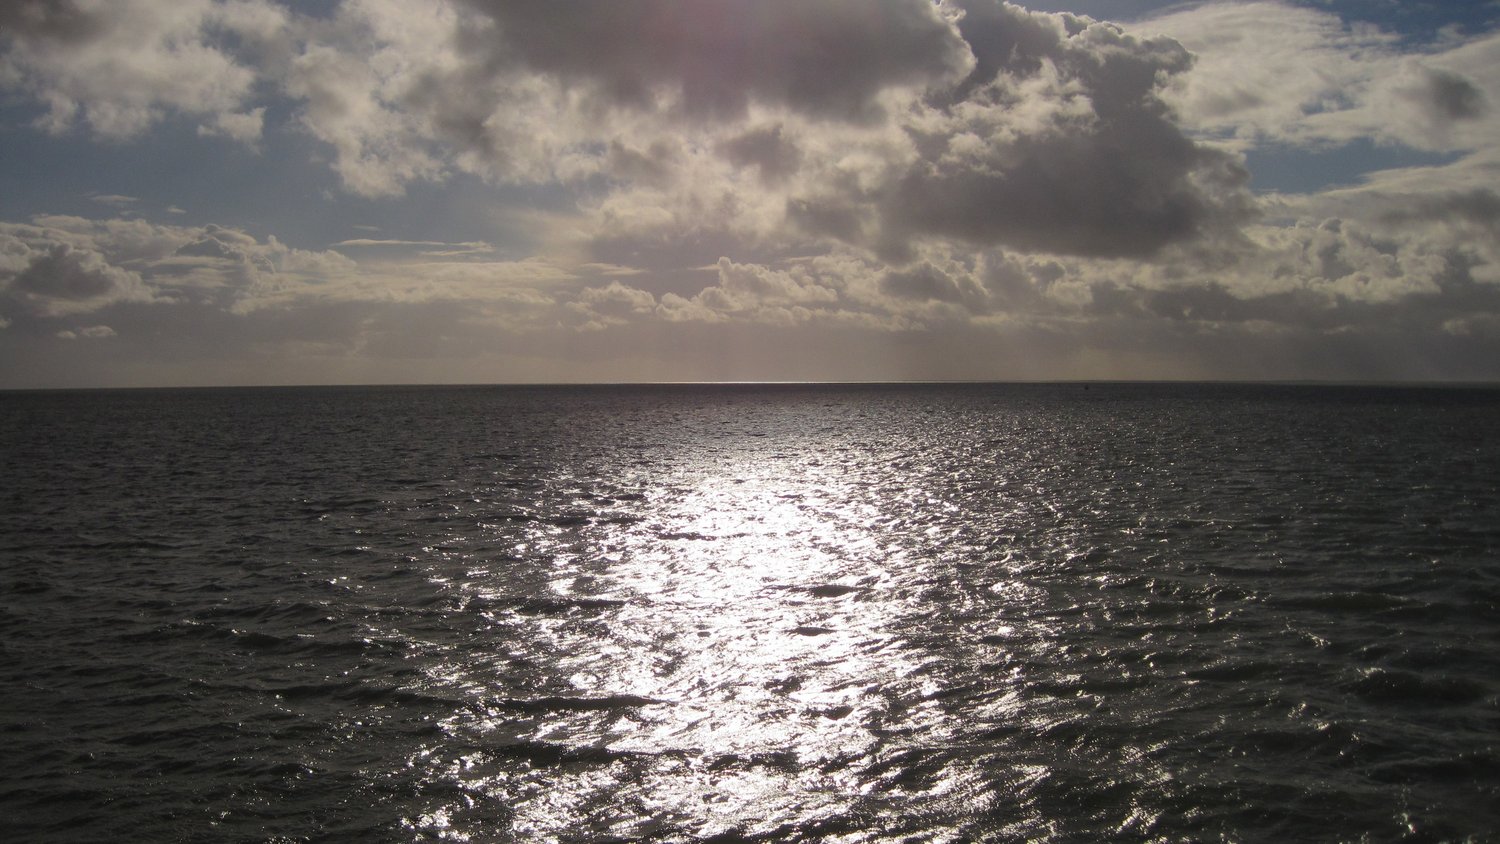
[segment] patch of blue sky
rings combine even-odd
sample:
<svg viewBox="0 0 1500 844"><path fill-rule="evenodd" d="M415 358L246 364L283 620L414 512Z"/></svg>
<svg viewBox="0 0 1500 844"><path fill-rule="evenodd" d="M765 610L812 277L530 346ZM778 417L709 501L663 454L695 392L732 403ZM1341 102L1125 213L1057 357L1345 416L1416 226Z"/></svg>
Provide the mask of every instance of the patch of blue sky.
<svg viewBox="0 0 1500 844"><path fill-rule="evenodd" d="M1500 3L1495 0L1290 0L1295 4L1336 14L1345 21L1368 23L1399 34L1406 40L1419 43L1436 39L1449 29L1455 29L1461 34L1478 34L1500 26ZM1039 11L1066 11L1103 20L1130 22L1203 3L1178 0L1029 0L1021 0L1020 5Z"/></svg>
<svg viewBox="0 0 1500 844"><path fill-rule="evenodd" d="M1020 5L1035 11L1066 12L1109 21L1134 21L1173 8L1184 5L1178 0L1032 0L1028 2L1021 0Z"/></svg>
<svg viewBox="0 0 1500 844"><path fill-rule="evenodd" d="M1422 43L1439 37L1447 30L1456 30L1461 35L1473 35L1493 29L1500 24L1500 3L1493 0L1308 0L1301 5L1333 12L1346 21L1358 21L1375 24L1383 29L1400 34L1407 41Z"/></svg>
<svg viewBox="0 0 1500 844"><path fill-rule="evenodd" d="M0 169L0 214L6 219L23 219L43 214L65 214L99 218L104 208L92 199L99 195L123 195L137 198L121 209L156 222L175 222L171 207L189 211L193 220L282 235L282 230L305 232L310 241L319 239L330 225L320 198L339 193L338 181L318 152L315 140L270 120L258 150L226 138L199 135L195 121L168 115L138 138L102 142L81 126L53 136L30 127L39 110L13 107L0 110L0 159L26 162L26 166Z"/></svg>
<svg viewBox="0 0 1500 844"><path fill-rule="evenodd" d="M255 149L225 138L200 135L191 119L168 116L137 139L102 142L81 126L53 136L32 127L42 109L12 104L0 108L0 161L25 162L25 166L0 168L0 220L27 220L40 215L58 214L97 219L124 215L166 224L210 222L247 231L262 240L271 235L296 248L321 249L339 241L357 238L443 241L486 241L508 252L527 249L524 232L500 219L496 209L521 206L532 211L566 212L576 209L576 199L556 187L494 185L464 173L450 173L440 181L407 184L404 197L362 198L344 189L331 165L332 150L303 131L285 114L267 114L265 133ZM131 197L133 201L100 202L100 197Z"/></svg>
<svg viewBox="0 0 1500 844"><path fill-rule="evenodd" d="M1441 153L1421 151L1402 146L1378 144L1368 139L1359 139L1338 147L1314 150L1286 145L1271 145L1254 148L1246 153L1246 165L1251 174L1251 188L1258 192L1307 193L1360 183L1366 174L1387 169L1450 164L1464 157L1459 153Z"/></svg>

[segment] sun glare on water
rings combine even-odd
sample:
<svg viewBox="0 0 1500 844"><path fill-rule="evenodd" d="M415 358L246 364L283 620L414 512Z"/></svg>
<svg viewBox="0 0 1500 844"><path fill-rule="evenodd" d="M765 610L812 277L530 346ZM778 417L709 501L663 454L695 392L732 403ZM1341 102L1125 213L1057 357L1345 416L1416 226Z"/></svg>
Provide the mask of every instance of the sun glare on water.
<svg viewBox="0 0 1500 844"><path fill-rule="evenodd" d="M924 679L922 653L897 631L920 612L921 568L891 529L902 503L878 495L880 466L843 464L835 447L811 455L760 439L740 439L732 445L683 448L667 471L653 470L651 494L606 502L578 524L541 522L503 531L515 555L551 554L555 560L545 589L566 612L506 611L497 600L505 583L477 578L451 587L470 590L509 643L526 642L526 654L450 661L438 685L461 689L469 701L443 723L446 745L467 744L473 751L459 754L432 746L434 776L458 783L461 803L423 816L413 826L454 839L467 835L445 812L486 803L506 806L515 835L548 840L584 827L626 837L645 835L662 823L699 834L760 831L846 814L859 801L875 800L880 761L893 735L940 729L940 712ZM518 695L515 667L538 674L529 697Z"/></svg>

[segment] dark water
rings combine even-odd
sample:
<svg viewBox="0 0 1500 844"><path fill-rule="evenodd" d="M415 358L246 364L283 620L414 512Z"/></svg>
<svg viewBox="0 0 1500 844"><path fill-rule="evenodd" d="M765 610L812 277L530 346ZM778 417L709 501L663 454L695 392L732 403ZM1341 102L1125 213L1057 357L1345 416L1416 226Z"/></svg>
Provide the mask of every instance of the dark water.
<svg viewBox="0 0 1500 844"><path fill-rule="evenodd" d="M407 388L0 394L0 837L12 841L539 841L1500 840L1500 390L1042 385L914 387Z"/></svg>

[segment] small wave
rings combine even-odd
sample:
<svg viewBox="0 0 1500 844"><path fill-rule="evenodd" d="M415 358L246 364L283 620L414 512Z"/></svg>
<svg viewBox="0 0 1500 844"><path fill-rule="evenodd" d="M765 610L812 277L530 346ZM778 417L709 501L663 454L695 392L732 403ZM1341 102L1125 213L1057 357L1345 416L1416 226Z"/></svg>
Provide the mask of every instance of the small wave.
<svg viewBox="0 0 1500 844"><path fill-rule="evenodd" d="M527 762L535 766L555 766L573 764L607 765L622 761L645 757L678 756L683 754L664 751L650 753L619 750L601 746L578 746L540 740L520 740L492 746L488 750L497 756L506 757Z"/></svg>
<svg viewBox="0 0 1500 844"><path fill-rule="evenodd" d="M383 504L382 499L374 496L346 496L305 502L306 506L318 512L330 512L360 507L371 507Z"/></svg>
<svg viewBox="0 0 1500 844"><path fill-rule="evenodd" d="M712 541L717 537L693 531L669 531L657 533L658 538L670 541Z"/></svg>
<svg viewBox="0 0 1500 844"><path fill-rule="evenodd" d="M1463 754L1452 758L1427 758L1391 763L1377 767L1371 775L1374 779L1387 782L1404 783L1416 781L1441 782L1494 782L1500 779L1500 760L1491 754L1476 752Z"/></svg>
<svg viewBox="0 0 1500 844"><path fill-rule="evenodd" d="M1361 611L1381 611L1399 608L1407 603L1407 598L1382 592L1360 591L1349 591L1297 597L1289 597L1277 599L1272 603L1288 607L1311 610L1352 612Z"/></svg>
<svg viewBox="0 0 1500 844"><path fill-rule="evenodd" d="M259 650L275 650L289 648L296 644L296 637L278 635L252 630L231 629L228 634L234 643L243 647Z"/></svg>
<svg viewBox="0 0 1500 844"><path fill-rule="evenodd" d="M797 771L801 762L796 752L786 751L766 751L755 753L725 753L712 756L707 768L711 771L723 771L735 769L766 768L787 771Z"/></svg>
<svg viewBox="0 0 1500 844"><path fill-rule="evenodd" d="M578 712L625 710L662 704L661 700L637 695L624 694L593 697L548 696L535 698L502 698L491 701L495 707L521 713L531 714L563 711Z"/></svg>
<svg viewBox="0 0 1500 844"><path fill-rule="evenodd" d="M16 595L39 595L52 590L53 586L48 580L41 578L33 579L18 579L10 581L5 590Z"/></svg>
<svg viewBox="0 0 1500 844"><path fill-rule="evenodd" d="M512 514L501 516L507 520L537 522L557 527L579 527L591 524L616 525L624 525L637 523L643 521L642 517L627 513L609 512L572 512L548 516L539 516L531 514Z"/></svg>
<svg viewBox="0 0 1500 844"><path fill-rule="evenodd" d="M548 597L474 596L465 605L470 611L479 612L505 610L528 616L559 616L577 613L598 613L626 606L627 602L619 599L579 597Z"/></svg>
<svg viewBox="0 0 1500 844"><path fill-rule="evenodd" d="M478 461L489 461L508 462L521 459L522 455L516 453L506 452L493 452L491 453L481 453L472 455L471 459Z"/></svg>
<svg viewBox="0 0 1500 844"><path fill-rule="evenodd" d="M806 588L807 593L818 598L835 598L862 591L862 587L839 584L823 584Z"/></svg>
<svg viewBox="0 0 1500 844"><path fill-rule="evenodd" d="M1447 706L1468 704L1483 699L1488 691L1487 686L1476 680L1444 676L1433 677L1405 671L1384 669L1370 669L1357 681L1346 685L1347 689L1369 702L1385 704L1418 704L1430 706Z"/></svg>
<svg viewBox="0 0 1500 844"><path fill-rule="evenodd" d="M188 620L183 620L118 635L119 641L131 643L164 644L184 640L216 641L235 649L292 656L321 657L389 655L404 653L412 647L411 643L399 638L330 633L313 634L302 632L274 633L263 630L228 627Z"/></svg>
<svg viewBox="0 0 1500 844"><path fill-rule="evenodd" d="M797 635L808 636L819 636L831 634L835 632L833 629L815 625L801 625L792 629L791 632Z"/></svg>
<svg viewBox="0 0 1500 844"><path fill-rule="evenodd" d="M1275 677L1286 670L1287 666L1266 661L1244 661L1224 662L1184 672L1189 679L1212 681L1233 682L1256 680L1266 677Z"/></svg>
<svg viewBox="0 0 1500 844"><path fill-rule="evenodd" d="M329 604L316 601L289 600L274 599L269 601L249 603L234 603L226 602L203 608L196 612L194 622L220 621L246 621L283 623L296 627L327 622L331 620Z"/></svg>
<svg viewBox="0 0 1500 844"><path fill-rule="evenodd" d="M191 543L170 543L144 538L124 538L112 540L85 540L69 543L60 543L54 547L59 550L102 551L176 551L191 547Z"/></svg>
<svg viewBox="0 0 1500 844"><path fill-rule="evenodd" d="M370 706L399 706L432 707L442 709L458 709L466 704L460 699L406 686L390 684L388 680L377 682L349 677L308 682L235 684L221 687L239 692L270 696L288 701L333 700Z"/></svg>

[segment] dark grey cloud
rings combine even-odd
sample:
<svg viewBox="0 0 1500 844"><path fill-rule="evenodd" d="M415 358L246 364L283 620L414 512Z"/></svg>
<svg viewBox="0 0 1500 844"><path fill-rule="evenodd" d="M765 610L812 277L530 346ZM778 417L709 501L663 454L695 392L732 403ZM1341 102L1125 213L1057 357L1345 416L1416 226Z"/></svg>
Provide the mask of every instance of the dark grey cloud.
<svg viewBox="0 0 1500 844"><path fill-rule="evenodd" d="M1456 250L1446 256L1445 267L1430 289L1417 290L1401 297L1375 300L1352 298L1343 291L1315 286L1301 287L1264 294L1244 293L1209 278L1192 279L1179 287L1152 289L1102 283L1092 286L1091 301L1082 309L1092 318L1117 318L1180 325L1212 335L1234 327L1260 326L1262 330L1332 336L1346 333L1367 336L1397 329L1412 336L1491 331L1500 324L1500 287L1475 280L1472 274L1476 261ZM1349 268L1333 265L1328 270L1341 273Z"/></svg>
<svg viewBox="0 0 1500 844"><path fill-rule="evenodd" d="M99 17L82 9L72 0L8 0L0 5L0 38L22 36L68 42L87 41L103 31L104 23Z"/></svg>
<svg viewBox="0 0 1500 844"><path fill-rule="evenodd" d="M1130 310L1178 322L1221 323L1240 323L1252 321L1264 321L1277 324L1326 329L1337 327L1344 319L1326 299L1304 290L1291 291L1248 298L1238 297L1218 283L1208 282L1203 285L1162 290L1138 291L1113 303L1118 307L1122 301L1130 301Z"/></svg>
<svg viewBox="0 0 1500 844"><path fill-rule="evenodd" d="M193 257L237 260L243 257L243 253L238 249L210 236L205 236L195 241L184 245L176 250L174 254L180 257Z"/></svg>
<svg viewBox="0 0 1500 844"><path fill-rule="evenodd" d="M494 65L517 59L532 69L571 80L591 82L617 103L647 104L654 88L665 85L679 92L689 113L726 116L741 114L751 100L787 106L807 114L860 120L875 116L874 96L891 85L924 84L960 70L969 59L963 43L930 0L580 0L567 3L511 2L507 0L465 0L498 24L494 40L483 46Z"/></svg>
<svg viewBox="0 0 1500 844"><path fill-rule="evenodd" d="M52 325L47 334L55 331L58 318L92 313L122 301L153 299L137 274L112 263L100 252L51 237L39 230L32 230L37 235L24 241L0 232L0 329L9 330L19 327Z"/></svg>
<svg viewBox="0 0 1500 844"><path fill-rule="evenodd" d="M923 262L904 270L887 272L881 277L879 285L882 292L898 298L921 301L932 300L954 303L963 301L963 292L955 280L928 262Z"/></svg>
<svg viewBox="0 0 1500 844"><path fill-rule="evenodd" d="M617 140L612 142L609 147L607 162L608 173L615 178L650 185L663 185L671 180L679 156L676 145L664 139L659 139L641 150L629 147Z"/></svg>
<svg viewBox="0 0 1500 844"><path fill-rule="evenodd" d="M277 270L274 262L266 250L245 234L210 223L203 228L197 239L182 245L172 252L173 257L199 259L195 263L218 268L236 289L243 289L253 284L256 278L263 274L275 274ZM194 268L190 266L176 269L168 262L154 267L154 274L164 279L174 274L189 274Z"/></svg>
<svg viewBox="0 0 1500 844"><path fill-rule="evenodd" d="M986 264L982 282L991 299L1000 307L1035 312L1055 309L1055 305L1046 301L1043 295L1047 286L1066 276L1067 269L1054 261L1041 261L1027 266L1012 257L1001 254L992 254Z"/></svg>
<svg viewBox="0 0 1500 844"><path fill-rule="evenodd" d="M1056 108L1007 135L990 135L979 153L944 155L951 143L948 137L927 138L928 155L893 184L881 208L886 243L900 243L906 236L939 236L975 244L1094 257L1149 257L1164 247L1218 228L1232 227L1246 218L1253 203L1246 192L1248 175L1230 155L1197 144L1176 125L1158 90L1167 78L1191 67L1191 57L1175 40L1133 38L1112 26L1070 16L1041 16L1013 6L970 0L959 28L978 57L975 71L943 105L953 111L981 106L1022 111L1050 103ZM1023 101L1018 90L1044 73L1057 73L1057 82L1031 90L1032 102Z"/></svg>
<svg viewBox="0 0 1500 844"><path fill-rule="evenodd" d="M864 210L856 199L846 199L834 195L814 198L793 198L788 200L786 210L787 219L800 229L812 235L829 237L851 243L857 243L864 239Z"/></svg>
<svg viewBox="0 0 1500 844"><path fill-rule="evenodd" d="M57 332L56 336L61 339L71 340L86 339L105 339L117 336L117 332L108 325L93 325L80 328L76 330L68 329Z"/></svg>
<svg viewBox="0 0 1500 844"><path fill-rule="evenodd" d="M883 210L885 223L900 232L950 237L978 245L1004 245L1012 248L1094 257L1148 257L1169 244L1187 240L1209 228L1239 219L1244 212L1238 203L1226 203L1193 179L1206 165L1221 164L1216 153L1199 148L1163 123L1149 122L1136 125L1102 126L1020 139L994 151L997 168L934 164L912 171L895 187ZM1243 178L1226 168L1219 170L1228 177L1219 187L1230 193L1244 184Z"/></svg>
<svg viewBox="0 0 1500 844"><path fill-rule="evenodd" d="M14 291L50 299L77 301L105 298L124 290L130 285L131 277L128 272L109 265L98 254L91 251L77 249L67 244L59 243L35 257L28 266L15 276L10 287Z"/></svg>
<svg viewBox="0 0 1500 844"><path fill-rule="evenodd" d="M1475 119L1483 114L1486 104L1483 92L1465 77L1444 70L1426 69L1420 85L1402 92L1405 97L1417 104L1435 120L1448 122Z"/></svg>
<svg viewBox="0 0 1500 844"><path fill-rule="evenodd" d="M1469 191L1453 192L1441 195L1415 197L1407 200L1398 207L1386 211L1378 217L1384 222L1396 224L1419 221L1430 222L1445 222L1458 221L1489 229L1500 235L1500 195L1490 188L1477 188Z"/></svg>
<svg viewBox="0 0 1500 844"><path fill-rule="evenodd" d="M777 125L755 128L727 140L721 144L721 152L731 161L741 167L757 167L762 179L768 183L776 183L795 172L801 158L800 149L783 134L783 126Z"/></svg>
<svg viewBox="0 0 1500 844"><path fill-rule="evenodd" d="M961 36L968 45L976 61L970 75L946 97L949 102L961 101L995 79L1001 71L1030 75L1042 69L1044 59L1057 55L1062 35L1076 35L1088 26L1089 20L1070 15L1053 18L1031 15L1023 10L992 0L959 0L952 4L964 13L958 24ZM1058 33L1054 20L1061 21L1065 29L1063 34Z"/></svg>

